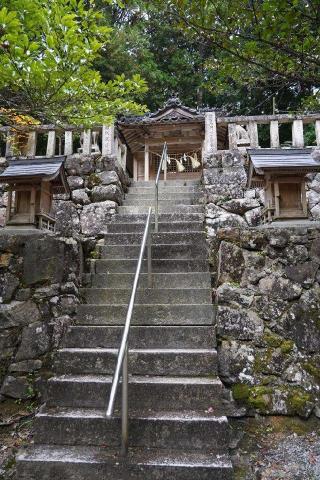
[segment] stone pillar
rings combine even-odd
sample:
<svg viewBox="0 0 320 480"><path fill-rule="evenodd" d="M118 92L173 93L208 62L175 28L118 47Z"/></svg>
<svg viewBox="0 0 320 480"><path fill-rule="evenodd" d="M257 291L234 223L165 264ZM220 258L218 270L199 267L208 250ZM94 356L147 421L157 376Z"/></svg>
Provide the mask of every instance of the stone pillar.
<svg viewBox="0 0 320 480"><path fill-rule="evenodd" d="M320 147L320 120L316 120L315 125L316 141L317 146Z"/></svg>
<svg viewBox="0 0 320 480"><path fill-rule="evenodd" d="M26 156L29 157L35 157L36 153L37 139L37 132L35 131L31 131L28 135L28 139L26 149Z"/></svg>
<svg viewBox="0 0 320 480"><path fill-rule="evenodd" d="M301 120L294 120L292 124L292 146L296 148L303 148L304 146L303 126L303 121Z"/></svg>
<svg viewBox="0 0 320 480"><path fill-rule="evenodd" d="M273 148L278 148L280 147L279 132L279 125L278 121L271 121L270 124L270 147Z"/></svg>
<svg viewBox="0 0 320 480"><path fill-rule="evenodd" d="M144 161L144 179L145 181L149 181L149 145L146 140L145 142L145 146Z"/></svg>
<svg viewBox="0 0 320 480"><path fill-rule="evenodd" d="M47 146L46 155L47 157L51 157L55 155L56 147L56 133L53 129L52 131L49 131L48 135Z"/></svg>
<svg viewBox="0 0 320 480"><path fill-rule="evenodd" d="M208 154L213 153L217 151L217 133L216 116L215 112L206 112L205 115L205 154Z"/></svg>
<svg viewBox="0 0 320 480"><path fill-rule="evenodd" d="M14 135L12 135L12 133L8 131L7 133L6 140L6 145L5 156L8 157L13 156L14 154Z"/></svg>
<svg viewBox="0 0 320 480"><path fill-rule="evenodd" d="M258 127L256 122L249 121L248 126L248 132L250 140L250 147L253 148L258 148L259 146L258 131Z"/></svg>
<svg viewBox="0 0 320 480"><path fill-rule="evenodd" d="M113 124L111 125L103 125L102 128L102 156L110 156L114 155L114 126Z"/></svg>
<svg viewBox="0 0 320 480"><path fill-rule="evenodd" d="M83 131L83 152L81 152L85 155L91 155L92 140L91 131L90 129Z"/></svg>
<svg viewBox="0 0 320 480"><path fill-rule="evenodd" d="M138 163L136 157L137 156L133 156L133 177L134 181L137 181L138 179Z"/></svg>
<svg viewBox="0 0 320 480"><path fill-rule="evenodd" d="M237 150L238 148L237 141L236 128L236 124L232 123L231 123L229 124L228 125L228 130L229 146L229 150Z"/></svg>
<svg viewBox="0 0 320 480"><path fill-rule="evenodd" d="M73 153L73 133L70 129L69 131L65 131L64 138L65 141L64 146L64 155L72 155Z"/></svg>

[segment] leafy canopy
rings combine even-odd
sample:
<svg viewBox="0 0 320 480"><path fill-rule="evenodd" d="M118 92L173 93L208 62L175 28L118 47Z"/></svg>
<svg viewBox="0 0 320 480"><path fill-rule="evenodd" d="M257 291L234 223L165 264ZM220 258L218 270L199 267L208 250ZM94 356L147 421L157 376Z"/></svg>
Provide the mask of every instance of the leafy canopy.
<svg viewBox="0 0 320 480"><path fill-rule="evenodd" d="M93 68L93 64L110 40L112 29L106 25L102 14L97 11L92 0L88 3L82 0L52 0L48 2L41 0L2 0L2 7L0 11L0 107L0 121L10 121L10 115L5 116L6 111L29 116L44 122L81 124L86 125L107 122L118 113L142 113L145 109L138 102L142 95L147 89L146 84L139 75L134 75L129 79L122 75L118 75L108 82L103 82L100 73Z"/></svg>
<svg viewBox="0 0 320 480"><path fill-rule="evenodd" d="M207 68L215 73L216 79L214 87L216 92L221 92L232 85L238 86L259 84L268 87L272 84L279 92L283 87L295 90L306 96L305 104L311 108L319 107L320 99L319 89L320 85L320 7L319 0L174 0L167 2L156 1L158 5L165 4L175 16L177 23L187 36L200 38L203 43L211 47L213 53L207 63Z"/></svg>

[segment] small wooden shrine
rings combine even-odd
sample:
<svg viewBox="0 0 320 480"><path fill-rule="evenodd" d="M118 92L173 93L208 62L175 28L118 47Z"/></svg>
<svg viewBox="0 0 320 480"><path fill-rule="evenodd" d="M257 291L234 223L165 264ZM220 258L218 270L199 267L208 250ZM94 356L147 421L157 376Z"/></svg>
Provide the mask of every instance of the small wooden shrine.
<svg viewBox="0 0 320 480"><path fill-rule="evenodd" d="M202 159L206 149L205 143L206 131L210 128L210 134L215 134L213 127L206 119L206 109L193 109L183 105L177 96L169 99L163 107L157 111L138 116L131 115L120 118L116 124L118 131L123 142L128 148L127 167L135 180L149 181L155 178L158 168L164 143L166 143L168 148L167 165L167 180L200 178L202 169ZM226 148L227 126L218 126L216 133L217 137L217 148L222 149Z"/></svg>
<svg viewBox="0 0 320 480"><path fill-rule="evenodd" d="M0 183L8 184L8 200L6 216L6 228L34 228L54 231L55 227L55 220L52 214L52 199L54 193L65 193L70 194L70 192L65 173L63 163L65 157L58 157L52 158L39 157L31 159L19 159L9 161L9 165L0 176Z"/></svg>
<svg viewBox="0 0 320 480"><path fill-rule="evenodd" d="M312 149L248 149L249 162L248 188L257 187L264 188L265 198L265 206L263 214L264 222L271 222L274 220L282 220L308 218L305 181L306 183L306 174L313 172L320 172L320 162L314 159L312 155Z"/></svg>

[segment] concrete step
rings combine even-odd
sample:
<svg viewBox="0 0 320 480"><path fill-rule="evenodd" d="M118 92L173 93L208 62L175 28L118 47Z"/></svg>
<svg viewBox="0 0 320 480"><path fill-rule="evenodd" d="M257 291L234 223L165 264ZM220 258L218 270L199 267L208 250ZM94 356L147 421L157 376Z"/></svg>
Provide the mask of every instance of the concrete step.
<svg viewBox="0 0 320 480"><path fill-rule="evenodd" d="M177 185L173 186L169 185L164 185L160 184L159 189L159 194L164 193L201 193L201 187L198 185ZM137 186L129 187L128 194L139 194L143 195L144 194L155 195L155 185L147 187L145 186Z"/></svg>
<svg viewBox="0 0 320 480"><path fill-rule="evenodd" d="M152 232L152 245L165 244L169 244L188 245L192 244L199 245L206 245L206 237L204 232L164 232L156 233ZM104 239L105 245L141 245L143 234L142 232L128 233L108 233L103 231L101 235L104 235Z"/></svg>
<svg viewBox="0 0 320 480"><path fill-rule="evenodd" d="M129 371L131 375L182 376L196 376L217 375L217 354L215 349L130 349L129 360ZM65 348L58 351L55 356L54 368L55 372L62 374L101 374L112 375L115 369L118 352L117 348L112 349L94 348Z"/></svg>
<svg viewBox="0 0 320 480"><path fill-rule="evenodd" d="M205 258L192 260L178 258L178 259L173 258L157 259L152 259L152 271L155 273L183 273L196 271L209 272L209 267L208 262ZM95 273L133 273L136 271L137 263L137 259L100 259L94 261ZM147 260L145 259L142 264L141 270L142 274L147 272Z"/></svg>
<svg viewBox="0 0 320 480"><path fill-rule="evenodd" d="M204 226L202 221L196 222L177 222L158 222L158 232L174 232L195 231L204 232ZM123 223L117 222L119 223L112 223L105 225L104 230L110 233L116 233L139 232L143 232L145 226L144 222L134 223L129 222ZM151 230L154 231L154 226Z"/></svg>
<svg viewBox="0 0 320 480"><path fill-rule="evenodd" d="M203 205L177 205L170 203L167 205L159 205L159 213L181 213L186 214L199 213L203 213L204 209ZM147 214L150 206L154 209L153 205L146 204L148 205L132 205L128 206L128 205L118 207L118 214Z"/></svg>
<svg viewBox="0 0 320 480"><path fill-rule="evenodd" d="M195 179L185 180L184 179L174 180L171 179L166 181L161 179L160 181L159 179L159 188L164 187L188 186L200 186L201 184L199 179ZM131 187L154 187L155 183L155 180L144 181L140 180L142 181L132 181L131 183Z"/></svg>
<svg viewBox="0 0 320 480"><path fill-rule="evenodd" d="M192 203L198 203L199 199L203 197L202 192L195 192L179 191L171 192L165 189L159 190L158 195L158 201L175 201L180 200L187 204L189 199ZM134 201L138 200L147 201L150 203L154 204L155 200L155 190L148 192L144 193L138 192L131 192L131 188L125 196L125 200L131 202L129 201Z"/></svg>
<svg viewBox="0 0 320 480"><path fill-rule="evenodd" d="M152 245L151 250L152 256L152 260L158 258L164 259L167 258L181 259L200 258L206 258L208 251L206 244L202 241L202 245L198 245L192 244L188 245L170 244L160 244ZM100 259L138 259L140 251L140 245L108 245L106 246L99 246L98 250L100 254Z"/></svg>
<svg viewBox="0 0 320 480"><path fill-rule="evenodd" d="M171 412L196 410L197 411L206 411L210 406L213 410L219 408L223 399L224 390L221 382L218 377L195 377L129 376L129 404L132 411L144 412L147 410L151 412L158 412L162 411ZM57 407L95 408L102 409L106 407L110 392L112 377L103 375L62 375L48 379L48 394L47 405ZM119 388L116 401L116 408L120 408L121 400L121 388Z"/></svg>
<svg viewBox="0 0 320 480"><path fill-rule="evenodd" d="M209 272L203 272L199 273L195 272L190 272L188 273L157 273L153 274L153 288L166 288L168 285L171 288L211 288L211 277ZM132 288L134 277L134 273L112 273L102 274L84 274L83 284L86 286L91 286L97 288ZM140 275L139 288L148 288L148 275L144 273Z"/></svg>
<svg viewBox="0 0 320 480"><path fill-rule="evenodd" d="M155 449L131 449L128 456L124 459L119 453L119 449L115 449L81 446L74 447L47 445L39 445L20 452L17 458L17 479L22 480L114 480L218 480L229 480L233 479L232 470L232 465L228 456L197 452L183 453L179 451L166 451Z"/></svg>
<svg viewBox="0 0 320 480"><path fill-rule="evenodd" d="M175 213L171 212L167 213L160 213L158 218L160 222L193 222L204 221L204 211L200 213ZM112 219L110 223L112 224L115 223L145 223L146 219L146 213L128 214L121 214L117 213ZM152 214L151 217L152 222L154 222L154 214Z"/></svg>
<svg viewBox="0 0 320 480"><path fill-rule="evenodd" d="M183 325L205 325L209 326L214 324L214 306L211 304L191 304L189 303L184 305L180 304L154 304L150 305L140 304L135 305L132 318L132 325ZM119 305L106 305L82 304L78 306L76 322L79 325L123 325L126 317L128 306L127 304Z"/></svg>
<svg viewBox="0 0 320 480"><path fill-rule="evenodd" d="M172 199L159 198L159 209L167 208L169 209L175 206L199 206L199 201L196 197L192 196L183 196ZM123 206L127 206L138 207L140 206L145 207L150 207L150 206L154 208L155 202L153 197L148 197L142 198L138 196L133 197L135 198L126 198L123 202Z"/></svg>
<svg viewBox="0 0 320 480"><path fill-rule="evenodd" d="M215 334L213 326L182 326L136 326L132 325L130 331L129 347L134 349L141 348L152 348L156 349L167 348L183 348L187 349L208 348L213 349L216 345ZM76 325L70 327L63 340L63 346L66 348L118 348L123 334L123 326L82 326Z"/></svg>
<svg viewBox="0 0 320 480"><path fill-rule="evenodd" d="M146 411L145 415L137 416L130 414L129 443L131 447L155 448L169 450L183 449L187 451L203 451L207 450L218 453L224 453L228 447L229 439L229 428L227 418L223 416L211 416L194 412L187 412L182 415L178 413L165 413L149 415ZM77 445L120 447L121 435L121 419L117 417L110 419L106 418L105 410L87 409L51 408L53 409L45 409L36 416L35 423L35 432L34 440L36 444Z"/></svg>
<svg viewBox="0 0 320 480"><path fill-rule="evenodd" d="M168 304L185 304L189 303L208 304L212 303L212 294L210 289L191 288L183 289L173 289L169 288L159 289L149 288L151 289L138 289L136 294L135 303L138 304L157 304L161 303ZM81 292L87 303L91 303L104 305L121 304L129 304L132 289L108 288L82 288Z"/></svg>

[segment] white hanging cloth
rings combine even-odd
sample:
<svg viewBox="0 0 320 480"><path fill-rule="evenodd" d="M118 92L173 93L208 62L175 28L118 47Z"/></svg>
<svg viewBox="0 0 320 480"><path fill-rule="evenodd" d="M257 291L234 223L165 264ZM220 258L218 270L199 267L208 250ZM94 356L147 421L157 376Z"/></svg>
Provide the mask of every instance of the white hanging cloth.
<svg viewBox="0 0 320 480"><path fill-rule="evenodd" d="M178 172L182 172L185 171L185 168L180 161L176 159L176 163Z"/></svg>
<svg viewBox="0 0 320 480"><path fill-rule="evenodd" d="M197 156L197 154L195 151L194 155L190 155L189 157L191 161L192 165L192 168L195 169L199 168L201 164L200 163Z"/></svg>

